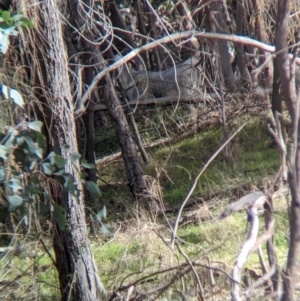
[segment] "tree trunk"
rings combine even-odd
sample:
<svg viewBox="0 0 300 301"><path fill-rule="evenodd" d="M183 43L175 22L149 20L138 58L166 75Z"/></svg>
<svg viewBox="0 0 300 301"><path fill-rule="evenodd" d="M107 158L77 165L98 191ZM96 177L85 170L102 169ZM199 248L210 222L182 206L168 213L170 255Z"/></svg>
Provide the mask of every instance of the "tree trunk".
<svg viewBox="0 0 300 301"><path fill-rule="evenodd" d="M116 93L113 85L110 76L106 76L106 84L104 92L104 96L105 104L109 113L112 117L115 122L116 130L116 134L120 144L123 158L125 163L128 182L129 182L129 187L131 191L136 198L140 198L147 195L147 190L145 181L143 171L139 162L135 145L130 132L129 127L122 108L118 97Z"/></svg>
<svg viewBox="0 0 300 301"><path fill-rule="evenodd" d="M56 265L58 270L61 294L61 300L70 300L93 301L98 300L99 292L102 288L88 238L84 211L83 196L83 189L81 179L69 157L71 153L78 152L76 125L74 117L74 108L68 71L68 60L63 39L62 23L60 19L60 14L57 0L46 0L38 5L30 5L29 1L24 1L27 8L34 10L31 15L37 20L33 34L32 41L36 42L32 60L37 63L35 71L39 74L43 93L39 98L46 102L44 106L50 108L46 117L49 148L63 156L66 162L65 171L73 176L75 184L78 190L76 196L64 190L53 195L53 201L66 209L67 227L62 231L55 222L53 226L53 245L56 257Z"/></svg>
<svg viewBox="0 0 300 301"><path fill-rule="evenodd" d="M227 26L226 21L229 23L231 20L225 20L224 16L224 12L227 12L226 2L222 1L208 1L209 5L206 6L206 13L208 17L208 31L219 33L229 33L226 30ZM221 41L219 40L215 43L217 46L215 50L218 54L221 68L220 72L222 80L222 83L225 83L226 87L230 89L230 90L234 89L234 77L231 62L232 57L230 55L228 46L227 41Z"/></svg>
<svg viewBox="0 0 300 301"><path fill-rule="evenodd" d="M243 85L246 90L250 91L252 87L252 82L251 77L247 68L245 51L244 49L244 45L236 43L235 46L237 53L237 59L240 72L241 76L241 80ZM245 1L243 0L237 0L236 5L237 5L236 10L236 34L239 35L244 35L245 10Z"/></svg>
<svg viewBox="0 0 300 301"><path fill-rule="evenodd" d="M288 56L288 27L290 0L279 0L278 3L275 43L277 55L277 62L279 69L282 87L288 110L292 120L292 143L289 166L288 179L292 197L290 212L290 239L287 265L283 277L283 290L282 301L291 301L295 300L294 287L299 264L298 259L300 248L300 136L299 107L299 94L296 93L295 74L295 66Z"/></svg>
<svg viewBox="0 0 300 301"><path fill-rule="evenodd" d="M110 75L105 75L104 96L104 102L107 108L108 114L110 114L114 121L116 134L119 141L125 165L130 190L136 198L140 198L143 195L145 195L147 190L143 172L138 156L134 142L131 136L131 133L123 110L119 98L116 93L115 88L112 82ZM86 23L86 18L91 18L90 21L93 22L92 17L88 11L92 7L91 0L84 0L85 5L84 8L79 0L69 0L68 4L70 11L71 19L75 28L83 28ZM80 38L80 43L82 43L84 51L88 53L93 53L93 62L97 67L98 70L106 68L106 63L96 44L91 42L96 38L91 33L91 31L85 30L81 33L84 38ZM96 30L96 25L94 29Z"/></svg>

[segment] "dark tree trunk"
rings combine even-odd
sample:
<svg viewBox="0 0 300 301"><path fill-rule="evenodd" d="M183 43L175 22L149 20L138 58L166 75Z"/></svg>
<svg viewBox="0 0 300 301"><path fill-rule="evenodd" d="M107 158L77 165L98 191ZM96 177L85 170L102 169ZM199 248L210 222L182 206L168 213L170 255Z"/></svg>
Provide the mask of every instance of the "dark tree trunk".
<svg viewBox="0 0 300 301"><path fill-rule="evenodd" d="M119 141L125 165L130 190L136 198L140 198L141 196L145 195L147 190L143 172L136 149L134 141L132 138L130 130L122 107L119 98L116 93L115 88L112 82L110 75L105 76L104 95L104 102L107 108L107 112L111 115L115 124L115 129L117 137ZM99 70L106 68L106 63L101 54L98 47L92 42L95 37L87 30L83 32L84 38L80 39L84 50L88 53L93 53L93 61ZM75 21L73 25L81 29L87 20L82 17L89 14L86 11L78 9L83 7L79 0L69 0L69 6L72 18L71 19ZM91 6L91 1L85 0L85 6L87 11Z"/></svg>
<svg viewBox="0 0 300 301"><path fill-rule="evenodd" d="M247 68L245 51L244 49L244 45L236 43L235 47L237 51L237 59L240 72L241 76L242 83L245 89L247 90L251 90L252 86L252 82L250 74ZM236 13L236 34L239 35L244 35L245 10L245 0L237 0Z"/></svg>
<svg viewBox="0 0 300 301"><path fill-rule="evenodd" d="M113 85L110 76L106 76L106 83L104 92L104 96L105 104L107 108L108 112L112 117L115 123L116 129L116 134L122 151L122 155L125 163L128 182L129 182L129 187L131 191L136 198L140 198L147 195L147 190L143 172L142 168L139 161L135 145L130 132L129 127L122 108L118 97L116 93Z"/></svg>
<svg viewBox="0 0 300 301"><path fill-rule="evenodd" d="M67 227L62 231L55 222L53 226L53 245L56 258L56 265L59 276L61 299L65 301L69 300L96 301L102 288L88 238L84 210L84 199L82 182L73 163L69 159L70 154L78 151L76 127L74 116L74 108L68 71L68 59L63 38L62 24L57 0L46 0L38 5L30 5L29 0L26 7L34 11L29 11L37 22L35 31L32 31L32 40L36 42L32 60L38 64L33 67L40 77L41 89L44 93L39 97L45 102L45 107L51 108L47 112L46 120L48 132L48 138L49 148L63 156L66 160L65 171L73 176L78 192L75 196L62 189L53 195L54 202L66 209Z"/></svg>
<svg viewBox="0 0 300 301"><path fill-rule="evenodd" d="M206 8L206 13L208 17L208 31L219 33L228 33L227 27L230 22L227 18L228 14L226 5L224 1L209 1L209 5ZM221 73L220 71L222 82L230 89L234 89L234 77L232 68L231 64L232 58L230 54L228 46L227 41L222 41L218 40L215 44L216 44L215 51L217 52L219 61L220 61Z"/></svg>

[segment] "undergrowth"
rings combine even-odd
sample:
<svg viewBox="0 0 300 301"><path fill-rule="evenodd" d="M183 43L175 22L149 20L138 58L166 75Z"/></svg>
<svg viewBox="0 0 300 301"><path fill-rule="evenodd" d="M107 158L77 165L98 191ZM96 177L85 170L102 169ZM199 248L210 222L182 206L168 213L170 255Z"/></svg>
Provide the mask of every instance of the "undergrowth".
<svg viewBox="0 0 300 301"><path fill-rule="evenodd" d="M183 296L189 300L197 300L199 283L186 260L198 262L194 270L200 277L204 295L214 296L214 300L225 300L229 295L230 281L228 276L240 247L247 234L247 220L245 212L237 213L220 222L216 219L228 204L250 191L269 188L273 184L279 165L279 157L277 148L273 147L264 122L254 118L217 158L204 173L199 182L192 198L200 197L205 203L196 205L191 209L198 217L192 218L185 214L178 230L178 238L173 252L169 245L174 218L174 214L152 216L147 212L129 214L130 221L124 210L131 211L131 196L127 187L123 162L112 163L108 168L99 171L102 200L93 206L89 212L96 212L104 203L109 209L111 222L115 224L116 233L111 237L105 237L98 231L91 236L93 253L98 266L99 275L107 291L104 299L109 297L115 289L132 285L141 292L154 291L161 285L171 283L164 291L154 293L158 300L182 300ZM213 153L223 142L223 134L219 128L210 128L185 140L153 150L149 154L152 162L144 167L145 173L156 179L163 191L163 200L166 208L171 208L181 203L185 197L196 175ZM37 243L34 254L31 248L25 248L21 256L12 253L1 257L0 266L2 276L0 282L0 295L8 300L15 298L19 300L28 300L28 294L43 296L43 300L59 300L59 287L56 270L42 246ZM274 214L276 221L275 245L280 266L285 264L287 249L288 220L286 213L286 201L276 200ZM255 252L248 260L246 268L256 274L261 274L258 256ZM16 278L18 286L12 291L10 285ZM264 223L261 217L260 233L264 232ZM206 266L214 266L214 271L209 270ZM267 252L263 246L264 257ZM199 212L205 213L205 219ZM1 284L5 280L7 286Z"/></svg>

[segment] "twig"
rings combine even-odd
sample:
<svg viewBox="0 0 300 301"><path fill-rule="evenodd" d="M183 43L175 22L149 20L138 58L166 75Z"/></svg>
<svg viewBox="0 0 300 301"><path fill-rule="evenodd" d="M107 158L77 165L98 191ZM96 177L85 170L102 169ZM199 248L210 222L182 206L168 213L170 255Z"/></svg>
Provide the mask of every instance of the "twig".
<svg viewBox="0 0 300 301"><path fill-rule="evenodd" d="M204 166L199 172L195 179L193 184L188 194L182 204L179 210L174 226L171 237L171 241L170 244L173 251L174 249L175 240L180 218L184 207L187 202L194 191L196 187L198 181L200 177L210 164L218 155L231 140L241 131L248 122L247 120L245 123L244 123L226 140L212 156L207 162Z"/></svg>
<svg viewBox="0 0 300 301"><path fill-rule="evenodd" d="M204 300L203 289L203 287L197 272L194 267L192 263L188 257L183 251L180 247L181 246L177 243L176 245L181 255L186 259L192 270L194 274L198 284L199 288L199 293L201 300L205 301Z"/></svg>

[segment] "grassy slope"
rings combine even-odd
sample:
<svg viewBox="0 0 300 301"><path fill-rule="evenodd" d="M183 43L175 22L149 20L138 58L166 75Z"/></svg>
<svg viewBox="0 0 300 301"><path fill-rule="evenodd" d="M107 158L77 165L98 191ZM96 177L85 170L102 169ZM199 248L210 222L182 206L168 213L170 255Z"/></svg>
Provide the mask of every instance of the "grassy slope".
<svg viewBox="0 0 300 301"><path fill-rule="evenodd" d="M279 159L278 150L271 145L271 141L266 129L266 124L259 120L252 120L230 145L226 152L221 154L209 167L200 180L194 193L193 197L199 196L207 200L206 206L212 216L217 216L228 203L235 200L247 192L272 185L279 166ZM166 146L151 152L151 164L144 167L145 173L155 178L162 187L165 206L170 207L181 203L185 197L197 172L221 144L222 140L222 132L218 129L210 129L174 145ZM120 284L121 279L130 273L139 273L126 279L125 284L140 277L143 270L149 273L153 270L157 270L170 265L170 252L161 239L151 227L159 227L157 226L145 227L145 223L141 222L136 224L130 231L117 235L113 240L102 246L96 245L98 262L105 262L105 268L101 263L102 279L108 287ZM247 234L246 213L238 213L219 223L210 221L197 224L190 224L180 227L178 234L181 240L181 247L190 259L202 258L204 262L209 255L210 262L219 265L229 272L238 251ZM275 240L279 260L282 265L286 257L287 247L286 235L288 226L284 202L276 202L275 213L277 224ZM119 188L114 190L104 189L104 198L123 198L126 188ZM260 273L258 257L255 252L249 259L247 267ZM119 166L115 168L110 167L110 173L106 173L106 181L113 179L113 174L118 174L118 180L124 169ZM169 226L162 226L157 230L163 238L167 241L171 235ZM209 199L213 199L217 206L210 206ZM263 219L261 219L261 233L263 230ZM176 250L177 256L183 259Z"/></svg>
<svg viewBox="0 0 300 301"><path fill-rule="evenodd" d="M272 147L264 122L253 120L237 137L230 145L226 153L222 153L205 172L199 182L193 196L199 196L207 200L207 203L197 209L205 209L212 217L216 217L227 204L256 187L267 186L268 182L272 182L279 166L279 158L277 149ZM127 284L153 272L165 269L185 261L183 256L176 246L174 255L169 249L166 242L170 240L170 228L165 219L157 219L155 223L146 211L141 217L121 221L117 226L123 226L112 238L105 238L99 233L92 240L94 255L97 262L100 276L108 292L122 284ZM222 140L222 132L218 129L210 129L181 142L151 151L151 164L144 167L146 173L157 179L162 188L165 207L171 207L180 204L186 195L199 169L220 145ZM189 223L180 227L178 232L180 249L192 260L199 258L200 262L217 266L230 273L231 267L241 244L247 235L246 218L245 213L237 213L219 223L212 221ZM37 268L35 274L40 281L38 285L45 300L57 300L58 294L56 274L49 257L45 256L36 263ZM275 213L277 225L275 241L280 263L284 263L287 250L286 234L288 225L284 201L276 202ZM189 295L189 300L194 300L195 292L195 281L193 275L187 274L184 279L174 284L163 297L177 299L179 291ZM101 201L107 204L121 202L130 198L126 185L102 186L103 197ZM123 164L117 163L99 172L103 181L126 183ZM6 275L5 279L12 279L28 268L31 272L34 261L25 254L14 260L14 268ZM172 274L152 276L139 288L147 290L171 279ZM218 287L223 287L224 296L228 295L229 280L221 274L215 275ZM255 252L248 261L247 267L260 273L258 257ZM206 269L197 268L197 272L201 275L204 287L210 287ZM20 281L25 288L32 280L32 272L27 276L22 277ZM5 260L0 263L1 269L7 266ZM96 210L102 205L99 203L92 209ZM171 225L173 216L168 216ZM21 299L22 291L18 295ZM263 222L260 229L263 231Z"/></svg>

